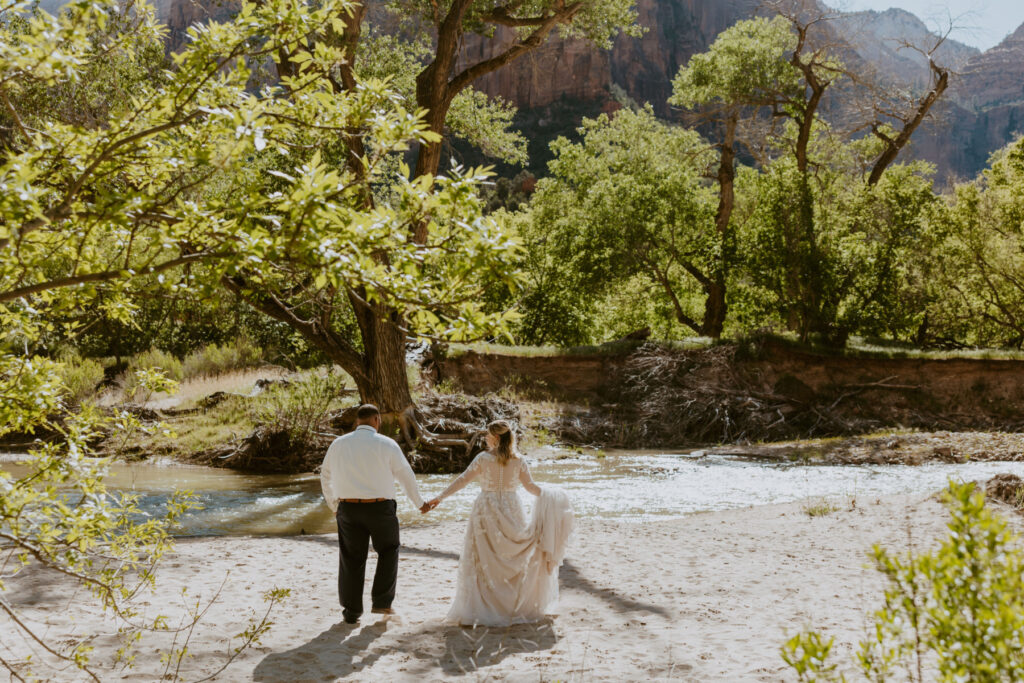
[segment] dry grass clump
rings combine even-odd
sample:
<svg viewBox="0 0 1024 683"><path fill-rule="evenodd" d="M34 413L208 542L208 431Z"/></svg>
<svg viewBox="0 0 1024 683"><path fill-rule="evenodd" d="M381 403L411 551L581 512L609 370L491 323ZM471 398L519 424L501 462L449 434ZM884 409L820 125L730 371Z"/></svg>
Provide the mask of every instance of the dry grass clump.
<svg viewBox="0 0 1024 683"><path fill-rule="evenodd" d="M247 395L252 394L259 380L280 380L290 377L293 373L283 368L275 366L262 366L264 367L243 369L211 376L200 376L183 382L174 396L183 405L200 400L211 395L221 392L228 394L240 394Z"/></svg>
<svg viewBox="0 0 1024 683"><path fill-rule="evenodd" d="M801 511L810 517L827 516L842 509L842 507L829 499L823 497L806 502L801 505Z"/></svg>
<svg viewBox="0 0 1024 683"><path fill-rule="evenodd" d="M151 399L140 385L139 372L158 369L168 378L179 383L206 378L216 378L257 367L263 363L263 351L242 338L226 345L209 344L189 354L183 360L160 349L154 348L136 355L129 359L120 380L121 394L107 399L117 401L142 401ZM157 401L165 400L166 396L156 396ZM229 389L212 389L209 393L216 391L225 391ZM180 403L182 399L173 402Z"/></svg>

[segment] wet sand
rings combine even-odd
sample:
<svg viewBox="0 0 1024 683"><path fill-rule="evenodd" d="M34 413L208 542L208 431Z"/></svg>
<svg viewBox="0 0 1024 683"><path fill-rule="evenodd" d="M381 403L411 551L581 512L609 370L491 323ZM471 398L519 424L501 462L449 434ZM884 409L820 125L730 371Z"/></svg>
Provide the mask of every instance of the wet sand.
<svg viewBox="0 0 1024 683"><path fill-rule="evenodd" d="M683 681L791 681L778 652L788 635L810 625L837 639L835 654L848 665L865 628L867 615L880 604L882 581L868 563L867 552L876 541L893 548L930 544L945 533L946 510L931 497L918 495L843 502L842 510L812 518L796 503L691 515L682 519L639 523L590 519L581 520L561 575L561 613L547 622L504 629L462 628L441 624L452 594L464 523L446 522L404 530L395 618L368 614L355 627L343 624L336 593L338 550L335 536L195 538L181 540L159 575L157 592L138 601L149 614L181 615L181 588L188 587L191 598L212 596L228 574L227 582L189 646L193 657L182 666L185 679L214 670L250 614L261 607L259 593L275 585L292 588L292 597L273 614L274 626L259 646L245 653L217 681L433 681L437 680L584 681L676 680ZM61 577L36 574L22 576L4 596L20 605L51 640L67 642L91 634L97 662L116 649L115 626L100 615L78 609ZM134 671L103 671L102 680L155 680L162 670L156 649L170 640L161 633L144 638ZM0 621L0 651L25 652L21 638L9 638L9 622ZM73 680L69 673L39 671L47 678Z"/></svg>

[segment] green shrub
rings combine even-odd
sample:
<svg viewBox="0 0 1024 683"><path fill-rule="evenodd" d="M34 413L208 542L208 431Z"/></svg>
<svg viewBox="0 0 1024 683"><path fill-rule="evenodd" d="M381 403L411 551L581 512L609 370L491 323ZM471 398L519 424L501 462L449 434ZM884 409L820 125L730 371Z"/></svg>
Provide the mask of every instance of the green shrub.
<svg viewBox="0 0 1024 683"><path fill-rule="evenodd" d="M876 612L869 632L872 636L862 642L857 663L866 680L955 681L1024 681L1024 552L1004 521L986 508L983 494L972 485L951 483L945 497L950 513L949 536L937 550L900 557L876 545L873 551L874 565L888 580L882 608ZM832 644L813 631L796 635L782 647L782 658L796 671L799 681L835 681L835 665L826 661Z"/></svg>
<svg viewBox="0 0 1024 683"><path fill-rule="evenodd" d="M274 431L287 431L292 446L301 447L313 443L317 432L321 431L328 415L336 408L345 388L345 375L335 372L329 372L325 374L311 373L301 380L271 386L254 402L250 410L250 417L255 424L265 426Z"/></svg>
<svg viewBox="0 0 1024 683"><path fill-rule="evenodd" d="M172 354L154 348L130 358L127 365L128 374L140 370L146 370L156 368L162 370L167 377L176 381L180 381L184 378L182 362Z"/></svg>
<svg viewBox="0 0 1024 683"><path fill-rule="evenodd" d="M841 677L836 678L835 673L836 665L826 662L834 642L834 638L824 639L817 633L812 631L799 634L790 639L782 648L782 658L796 672L799 683L810 683L816 681L822 681L845 680Z"/></svg>
<svg viewBox="0 0 1024 683"><path fill-rule="evenodd" d="M130 358L124 376L123 388L126 399L139 401L142 394L152 394L152 389L146 386L139 380L149 376L147 372L153 370L160 370L164 379L179 383L184 377L182 362L174 355L155 348Z"/></svg>
<svg viewBox="0 0 1024 683"><path fill-rule="evenodd" d="M61 356L59 360L58 372L62 383L66 390L66 397L72 404L78 404L95 393L97 387L104 378L104 369L101 363L93 359L82 358L75 353L68 353Z"/></svg>
<svg viewBox="0 0 1024 683"><path fill-rule="evenodd" d="M209 344L187 355L182 363L183 379L206 376L214 376L237 370L259 365L263 359L262 350L244 338L240 338L233 343L223 345Z"/></svg>

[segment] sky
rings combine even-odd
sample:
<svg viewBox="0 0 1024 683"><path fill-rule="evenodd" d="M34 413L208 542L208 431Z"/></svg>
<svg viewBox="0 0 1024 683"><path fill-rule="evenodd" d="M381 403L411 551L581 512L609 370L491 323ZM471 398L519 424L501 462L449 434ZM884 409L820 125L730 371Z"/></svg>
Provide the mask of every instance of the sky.
<svg viewBox="0 0 1024 683"><path fill-rule="evenodd" d="M984 50L994 46L1024 23L1024 0L839 0L826 4L848 11L866 10L871 9L880 11L893 7L904 9L917 15L932 29L948 27L950 15L958 27L950 36L957 41Z"/></svg>

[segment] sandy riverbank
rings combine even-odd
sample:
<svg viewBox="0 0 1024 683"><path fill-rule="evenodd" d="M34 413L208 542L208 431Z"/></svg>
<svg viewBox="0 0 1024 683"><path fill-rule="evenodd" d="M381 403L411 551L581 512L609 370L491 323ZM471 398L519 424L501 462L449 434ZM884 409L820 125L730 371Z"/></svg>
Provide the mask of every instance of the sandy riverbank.
<svg viewBox="0 0 1024 683"><path fill-rule="evenodd" d="M229 580L191 645L194 658L186 666L193 673L212 670L226 648L226 637L238 632L262 590L278 585L292 588L292 598L274 614L275 625L260 647L246 653L217 680L234 681L408 681L458 680L573 681L674 680L689 681L777 681L790 679L777 653L786 636L810 624L837 638L836 652L845 660L863 634L866 614L879 605L881 581L867 564L867 551L876 540L892 547L906 547L908 536L923 545L944 534L945 509L927 496L902 496L857 502L827 516L809 517L798 503L692 515L683 519L646 523L582 520L561 576L562 610L550 623L506 629L464 629L440 624L452 591L464 524L451 522L405 530L395 618L368 614L354 627L342 623L336 595L337 548L335 536L275 538L207 538L182 540L163 567L157 595L145 597L143 607L153 613L180 613L180 589L187 586L192 597L213 595L229 571ZM30 576L20 579L5 596L22 606L53 640L65 642L93 632L97 659L115 647L111 623L93 614L66 610L69 596L65 584L54 576ZM133 673L106 672L102 679L154 680L162 669L154 652L160 638L151 635L144 643Z"/></svg>

